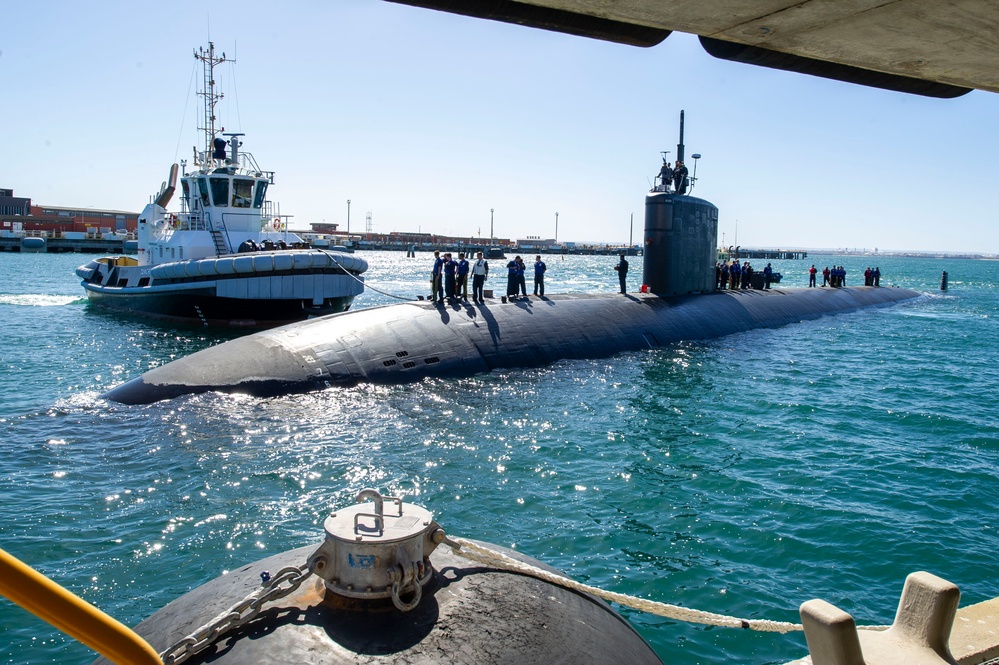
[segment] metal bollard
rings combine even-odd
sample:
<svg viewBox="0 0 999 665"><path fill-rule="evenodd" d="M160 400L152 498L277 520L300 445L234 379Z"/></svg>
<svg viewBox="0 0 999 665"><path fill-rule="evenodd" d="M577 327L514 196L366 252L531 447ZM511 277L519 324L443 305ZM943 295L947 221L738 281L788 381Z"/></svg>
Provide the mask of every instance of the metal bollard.
<svg viewBox="0 0 999 665"><path fill-rule="evenodd" d="M951 583L927 572L917 572L907 576L894 623L884 632L865 631L858 633L853 619L849 614L822 600L811 600L801 605L800 612L813 665L952 665L956 662L950 651L948 643L960 597L959 588Z"/></svg>

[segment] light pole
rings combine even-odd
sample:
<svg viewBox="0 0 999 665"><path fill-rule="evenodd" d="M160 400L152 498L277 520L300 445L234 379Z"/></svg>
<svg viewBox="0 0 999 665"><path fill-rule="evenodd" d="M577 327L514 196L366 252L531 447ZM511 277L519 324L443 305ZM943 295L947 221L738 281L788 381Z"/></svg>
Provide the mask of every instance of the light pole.
<svg viewBox="0 0 999 665"><path fill-rule="evenodd" d="M493 219L494 209L490 208L490 245L494 244Z"/></svg>
<svg viewBox="0 0 999 665"><path fill-rule="evenodd" d="M347 198L347 233L349 236L350 230L350 208L351 200Z"/></svg>
<svg viewBox="0 0 999 665"><path fill-rule="evenodd" d="M559 214L557 211L555 214L555 236L554 240L557 245L558 229L558 220Z"/></svg>

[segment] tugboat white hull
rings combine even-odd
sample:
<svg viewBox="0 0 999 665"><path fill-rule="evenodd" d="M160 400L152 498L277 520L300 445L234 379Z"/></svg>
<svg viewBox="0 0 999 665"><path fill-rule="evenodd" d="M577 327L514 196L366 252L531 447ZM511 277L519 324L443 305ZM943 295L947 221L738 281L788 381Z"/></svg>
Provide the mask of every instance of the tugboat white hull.
<svg viewBox="0 0 999 665"><path fill-rule="evenodd" d="M222 94L216 91L215 68L228 60L210 45L194 52L195 58L203 64L205 88L197 93L204 99L205 116L202 150L195 146L190 172L185 160L171 166L169 176L139 216L136 231L137 258L123 256L95 259L75 270L90 300L108 309L167 321L203 325L266 328L299 321L307 318L346 311L365 286L360 276L367 268L367 262L343 252L312 248L287 226L289 216L280 214L279 207L266 197L275 173L260 168L251 153L243 150L242 132L217 134L215 106ZM179 185L180 212L166 210Z"/></svg>
<svg viewBox="0 0 999 665"><path fill-rule="evenodd" d="M367 267L365 260L348 255L312 250L265 252L167 263L154 266L140 266L125 258L94 260L76 270L92 303L102 307L135 315L186 324L266 328L348 310L356 296L363 292L363 279L360 275Z"/></svg>

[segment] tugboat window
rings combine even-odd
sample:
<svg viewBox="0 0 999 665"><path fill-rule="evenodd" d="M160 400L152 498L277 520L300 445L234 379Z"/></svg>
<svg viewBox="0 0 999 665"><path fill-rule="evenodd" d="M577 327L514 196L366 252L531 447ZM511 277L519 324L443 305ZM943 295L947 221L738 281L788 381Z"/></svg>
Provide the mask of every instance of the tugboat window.
<svg viewBox="0 0 999 665"><path fill-rule="evenodd" d="M228 207L229 179L224 177L212 177L210 180L212 199L216 207Z"/></svg>
<svg viewBox="0 0 999 665"><path fill-rule="evenodd" d="M253 204L253 208L259 209L262 207L265 197L268 182L264 181L258 181L256 187Z"/></svg>
<svg viewBox="0 0 999 665"><path fill-rule="evenodd" d="M211 205L209 197L209 190L207 180L206 178L200 178L198 181L199 188L202 205L206 207Z"/></svg>
<svg viewBox="0 0 999 665"><path fill-rule="evenodd" d="M249 208L251 204L251 198L253 191L253 181L248 179L234 179L233 184L232 203L233 207L242 208Z"/></svg>
<svg viewBox="0 0 999 665"><path fill-rule="evenodd" d="M182 188L183 192L182 197L186 200L190 200L190 188L189 184L187 180L182 180L181 185L182 183Z"/></svg>

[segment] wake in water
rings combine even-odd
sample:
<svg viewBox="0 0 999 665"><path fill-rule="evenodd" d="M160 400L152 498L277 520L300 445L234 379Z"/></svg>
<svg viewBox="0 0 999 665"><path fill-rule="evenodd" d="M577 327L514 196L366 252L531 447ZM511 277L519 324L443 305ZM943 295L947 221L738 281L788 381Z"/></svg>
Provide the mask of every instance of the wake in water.
<svg viewBox="0 0 999 665"><path fill-rule="evenodd" d="M31 306L45 307L60 306L81 302L85 302L86 298L78 296L55 295L41 294L0 294L0 305Z"/></svg>

